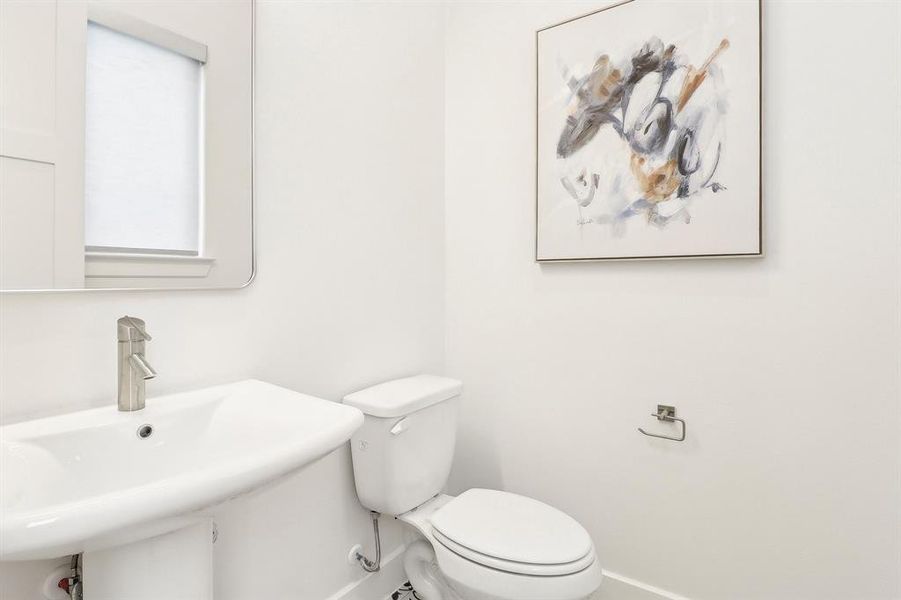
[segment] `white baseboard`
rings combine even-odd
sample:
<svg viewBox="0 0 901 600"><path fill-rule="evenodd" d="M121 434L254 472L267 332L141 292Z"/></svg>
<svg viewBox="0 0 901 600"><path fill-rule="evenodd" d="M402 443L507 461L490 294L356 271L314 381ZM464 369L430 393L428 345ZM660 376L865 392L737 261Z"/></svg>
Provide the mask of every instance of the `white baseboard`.
<svg viewBox="0 0 901 600"><path fill-rule="evenodd" d="M616 573L604 571L604 579L598 592L593 596L591 600L691 600L688 598Z"/></svg>
<svg viewBox="0 0 901 600"><path fill-rule="evenodd" d="M400 546L383 558L380 571L366 576L340 589L325 600L365 600L386 599L407 579L403 567L403 554L407 547ZM590 600L691 600L686 597L613 572L604 571L604 579L600 588Z"/></svg>
<svg viewBox="0 0 901 600"><path fill-rule="evenodd" d="M403 567L403 554L406 548L403 544L382 558L380 571L368 575L342 588L326 600L380 600L389 597L391 593L395 591L407 580Z"/></svg>

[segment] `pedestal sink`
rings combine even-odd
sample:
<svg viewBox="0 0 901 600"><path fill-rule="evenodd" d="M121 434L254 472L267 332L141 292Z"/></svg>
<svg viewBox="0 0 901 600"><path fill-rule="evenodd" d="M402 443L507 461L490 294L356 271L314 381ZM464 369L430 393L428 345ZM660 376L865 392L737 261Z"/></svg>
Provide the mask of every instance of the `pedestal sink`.
<svg viewBox="0 0 901 600"><path fill-rule="evenodd" d="M261 486L322 457L347 442L364 420L356 409L253 380L149 399L144 410L119 413L116 405L0 427L0 560L47 559L84 552L85 600L104 597L143 598L135 589L114 589L127 583L136 564L143 571L169 574L175 591L155 588L146 597L183 597L187 587L205 590L212 573L197 574L198 566L211 563L202 553L211 553L211 524L205 509ZM192 600L212 596L200 591L191 594ZM195 581L179 581L180 570Z"/></svg>

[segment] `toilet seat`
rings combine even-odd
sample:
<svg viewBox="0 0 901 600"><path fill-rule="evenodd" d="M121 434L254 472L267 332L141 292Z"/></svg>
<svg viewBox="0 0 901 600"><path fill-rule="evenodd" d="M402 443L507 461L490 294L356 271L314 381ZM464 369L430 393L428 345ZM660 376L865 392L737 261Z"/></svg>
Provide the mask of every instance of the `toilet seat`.
<svg viewBox="0 0 901 600"><path fill-rule="evenodd" d="M557 564L534 564L505 560L480 553L454 542L436 530L433 530L433 538L443 546L458 556L484 566L501 571L516 574L543 576L552 576L567 575L581 571L591 565L595 559L594 553L590 552L580 559L575 561Z"/></svg>
<svg viewBox="0 0 901 600"><path fill-rule="evenodd" d="M455 498L441 494L397 518L415 529L427 540L442 576L451 586L452 590L445 598L475 600L586 600L600 585L602 578L601 568L589 536L577 522L558 510L532 499L493 490L472 489ZM418 569L405 563L405 568L412 581ZM534 545L531 549L515 546L525 540ZM424 577L430 573L426 565L421 565L421 573ZM483 551L478 552L462 540ZM505 554L504 559L490 554ZM518 519L531 519L524 523Z"/></svg>
<svg viewBox="0 0 901 600"><path fill-rule="evenodd" d="M594 549L589 535L579 523L561 511L534 499L498 490L470 489L449 502L434 514L430 520L434 539L450 551L466 559L484 566L514 574L545 576L569 575L585 569L595 561Z"/></svg>
<svg viewBox="0 0 901 600"><path fill-rule="evenodd" d="M598 561L592 553L592 562L585 569L568 575L548 576L517 574L487 567L465 558L449 550L442 543L433 543L437 563L443 576L461 597L470 600L587 600L599 587L603 577ZM449 594L449 598L458 598Z"/></svg>

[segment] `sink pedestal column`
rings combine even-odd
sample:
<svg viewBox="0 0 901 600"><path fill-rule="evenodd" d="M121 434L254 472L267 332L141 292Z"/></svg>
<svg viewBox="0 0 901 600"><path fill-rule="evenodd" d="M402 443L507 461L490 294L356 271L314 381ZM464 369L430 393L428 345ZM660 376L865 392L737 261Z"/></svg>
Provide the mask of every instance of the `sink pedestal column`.
<svg viewBox="0 0 901 600"><path fill-rule="evenodd" d="M199 523L162 535L129 544L83 554L83 582L85 600L149 600L172 599L213 600L213 562L212 545L213 525L211 520L205 519Z"/></svg>

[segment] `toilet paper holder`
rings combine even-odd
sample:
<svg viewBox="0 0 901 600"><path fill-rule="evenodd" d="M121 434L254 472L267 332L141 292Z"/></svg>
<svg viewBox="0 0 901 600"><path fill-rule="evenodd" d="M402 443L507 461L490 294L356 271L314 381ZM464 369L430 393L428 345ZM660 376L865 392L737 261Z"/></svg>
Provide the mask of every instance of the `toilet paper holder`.
<svg viewBox="0 0 901 600"><path fill-rule="evenodd" d="M684 420L676 417L676 407L667 405L657 405L657 413L651 413L651 416L656 417L658 421L673 422L677 422L681 424L681 435L678 437L649 433L639 426L638 431L644 435L679 442L684 441L686 433L686 425Z"/></svg>

